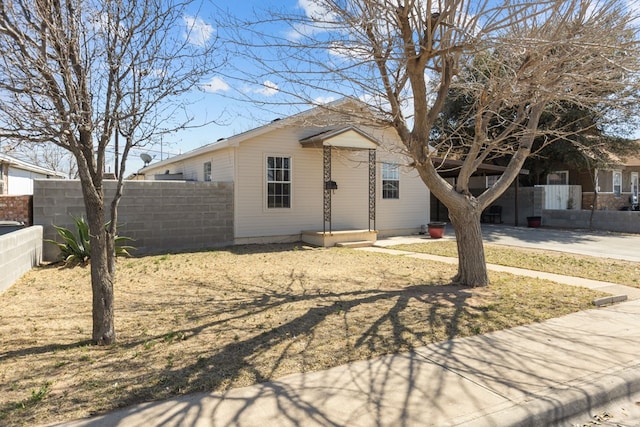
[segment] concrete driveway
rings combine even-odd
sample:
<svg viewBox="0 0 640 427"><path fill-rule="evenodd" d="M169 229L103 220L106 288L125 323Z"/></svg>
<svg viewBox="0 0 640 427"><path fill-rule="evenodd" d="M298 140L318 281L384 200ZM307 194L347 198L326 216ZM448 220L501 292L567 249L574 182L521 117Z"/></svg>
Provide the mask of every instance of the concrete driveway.
<svg viewBox="0 0 640 427"><path fill-rule="evenodd" d="M518 227L504 225L482 224L483 239L485 243L565 252L600 257L640 262L640 234L629 234L575 229L571 230L563 229ZM427 236L413 235L382 238L376 242L376 246L383 247L406 243L421 243L434 240ZM444 239L455 240L455 234L450 223L447 223Z"/></svg>
<svg viewBox="0 0 640 427"><path fill-rule="evenodd" d="M533 228L483 224L482 229L485 243L567 252L604 258L612 258L640 262L640 234L627 234L576 229L572 230L545 228Z"/></svg>

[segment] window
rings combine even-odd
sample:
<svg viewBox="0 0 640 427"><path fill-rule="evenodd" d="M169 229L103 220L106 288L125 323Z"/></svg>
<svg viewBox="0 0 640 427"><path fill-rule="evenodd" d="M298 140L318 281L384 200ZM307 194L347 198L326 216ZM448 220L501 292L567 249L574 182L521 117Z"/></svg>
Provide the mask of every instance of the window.
<svg viewBox="0 0 640 427"><path fill-rule="evenodd" d="M383 163L382 166L382 199L399 199L399 167L398 165Z"/></svg>
<svg viewBox="0 0 640 427"><path fill-rule="evenodd" d="M549 173L547 176L547 185L568 185L569 178L569 174L568 171L556 171Z"/></svg>
<svg viewBox="0 0 640 427"><path fill-rule="evenodd" d="M291 159L287 157L268 156L267 159L267 208L291 208Z"/></svg>
<svg viewBox="0 0 640 427"><path fill-rule="evenodd" d="M631 189L632 195L637 197L639 193L639 176L638 172L632 172L631 175Z"/></svg>
<svg viewBox="0 0 640 427"><path fill-rule="evenodd" d="M211 162L205 162L204 165L204 181L211 181L212 179L212 167Z"/></svg>
<svg viewBox="0 0 640 427"><path fill-rule="evenodd" d="M620 197L622 190L622 173L619 171L614 171L613 174L613 192L616 197Z"/></svg>

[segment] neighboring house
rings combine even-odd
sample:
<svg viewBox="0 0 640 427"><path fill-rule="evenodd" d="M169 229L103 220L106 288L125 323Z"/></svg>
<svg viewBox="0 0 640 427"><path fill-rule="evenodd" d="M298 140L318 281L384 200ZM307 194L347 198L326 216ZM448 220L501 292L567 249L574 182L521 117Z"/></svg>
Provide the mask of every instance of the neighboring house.
<svg viewBox="0 0 640 427"><path fill-rule="evenodd" d="M640 155L619 160L618 165L607 169L599 168L588 171L578 171L569 167L560 166L546 177L548 185L558 185L567 186L580 185L582 190L582 209L591 209L594 201L594 186L597 193L597 202L595 208L599 210L615 210L628 209L637 204L639 193Z"/></svg>
<svg viewBox="0 0 640 427"><path fill-rule="evenodd" d="M331 246L342 232L346 235L342 240L374 240L379 235L415 233L429 221L429 191L403 152L395 130L379 128L367 123L354 123L352 119L322 107L317 107L302 113L278 120L257 128L145 167L139 173L149 179L226 182L234 183L234 243L272 242L301 240ZM352 108L362 116L362 109L355 103L348 103Z"/></svg>
<svg viewBox="0 0 640 427"><path fill-rule="evenodd" d="M543 176L545 187L550 188L579 188L578 194L581 194L581 199L568 204L567 209L592 209L594 197L594 188L598 194L596 210L615 210L628 209L637 204L639 187L638 178L640 174L640 155L617 160L616 165L606 168L594 168L590 170L578 170L574 167L564 164L556 164L550 172Z"/></svg>
<svg viewBox="0 0 640 427"><path fill-rule="evenodd" d="M640 155L629 157L620 161L618 166L606 170L600 169L594 170L596 190L598 192L596 209L614 210L623 209L627 209L633 206L637 206L639 194ZM588 199L587 203L582 202L587 209L593 202L593 183L586 180L583 184L583 200Z"/></svg>
<svg viewBox="0 0 640 427"><path fill-rule="evenodd" d="M56 179L66 178L65 174L35 165L6 154L0 152L0 195L33 195L33 179L39 179L58 178Z"/></svg>

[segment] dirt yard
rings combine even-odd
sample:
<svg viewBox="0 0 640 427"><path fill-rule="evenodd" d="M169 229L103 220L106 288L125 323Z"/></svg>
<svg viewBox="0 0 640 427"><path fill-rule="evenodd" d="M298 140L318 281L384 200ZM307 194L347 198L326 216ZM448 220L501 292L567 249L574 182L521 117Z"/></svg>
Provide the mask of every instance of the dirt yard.
<svg viewBox="0 0 640 427"><path fill-rule="evenodd" d="M10 426L36 425L85 417L136 403L199 391L222 390L274 379L290 373L318 370L379 355L404 351L434 342L526 324L589 308L591 300L600 294L588 290L504 274L491 274L492 286L471 290L447 284L456 267L409 258L344 249L315 249L294 245L259 245L206 252L156 256L119 260L115 290L117 345L106 347L91 346L91 297L88 267L66 268L51 266L35 269L0 296L0 424Z"/></svg>

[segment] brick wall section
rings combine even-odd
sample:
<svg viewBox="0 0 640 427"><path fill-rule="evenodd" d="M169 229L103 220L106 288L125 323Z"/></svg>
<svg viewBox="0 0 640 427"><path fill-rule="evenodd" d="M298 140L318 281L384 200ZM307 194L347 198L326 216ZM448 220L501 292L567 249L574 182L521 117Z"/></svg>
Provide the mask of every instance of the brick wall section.
<svg viewBox="0 0 640 427"><path fill-rule="evenodd" d="M613 194L606 193L608 194L598 194L598 204L596 208L598 210L619 210L624 207L628 207L630 204L630 199L629 201L630 193L624 194L620 196L616 196ZM594 196L592 192L590 193L583 193L583 208L590 209L593 203Z"/></svg>
<svg viewBox="0 0 640 427"><path fill-rule="evenodd" d="M216 247L231 244L234 238L233 213L233 183L226 182L138 181L126 181L123 194L118 212L119 234L136 239L131 244L137 248L134 254L167 252ZM44 239L56 239L56 233L51 224L73 228L73 217L84 216L84 206L79 180L35 180L33 201L34 223L44 225ZM57 255L57 248L49 243L44 246L44 260L54 260ZM116 183L108 180L105 184L107 200L111 200Z"/></svg>
<svg viewBox="0 0 640 427"><path fill-rule="evenodd" d="M4 195L0 195L0 220L17 221L25 223L27 225L33 225L32 206L32 196L28 195L14 196Z"/></svg>

